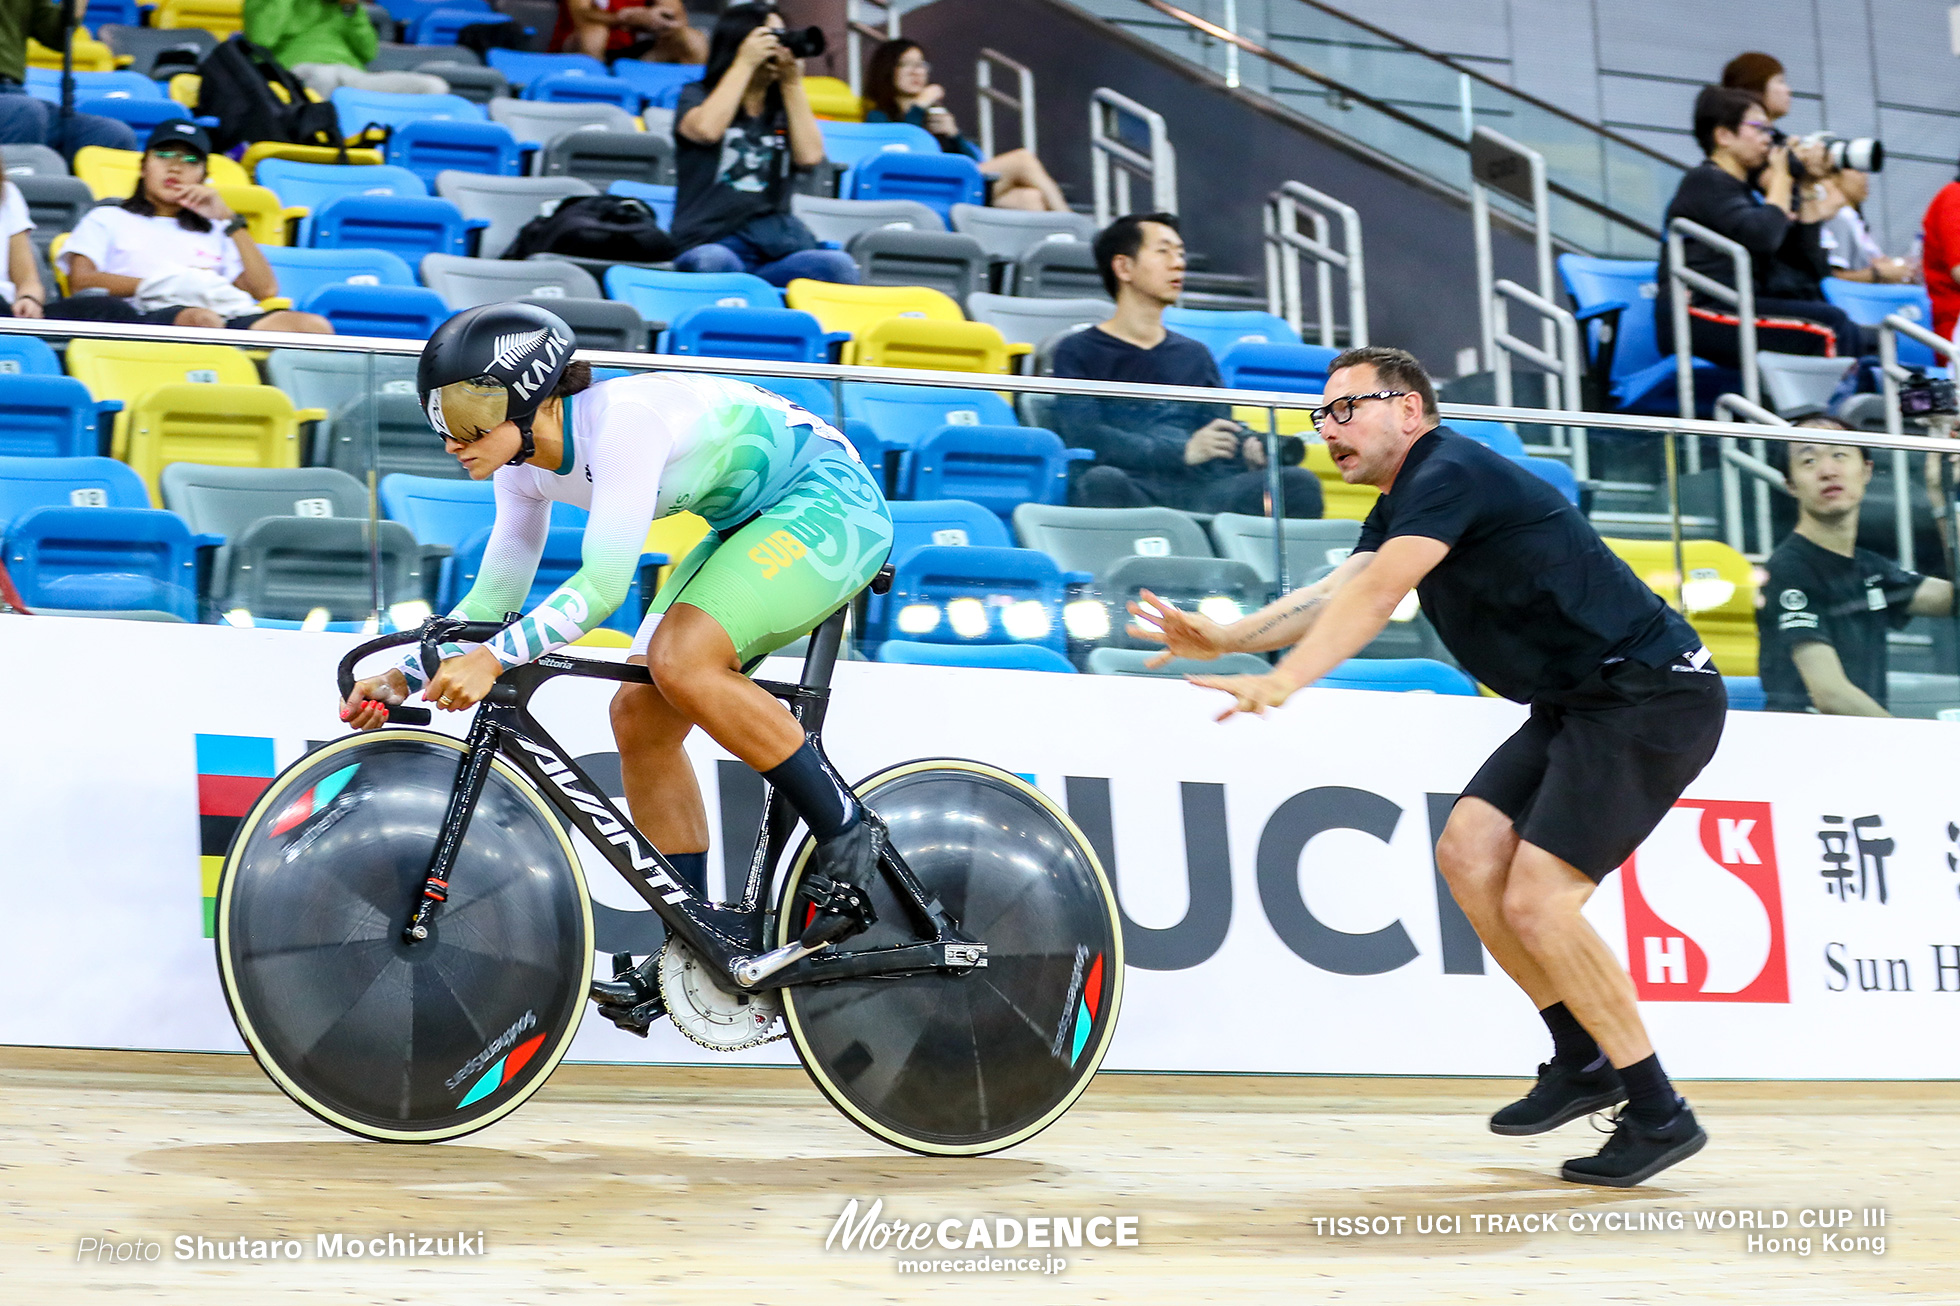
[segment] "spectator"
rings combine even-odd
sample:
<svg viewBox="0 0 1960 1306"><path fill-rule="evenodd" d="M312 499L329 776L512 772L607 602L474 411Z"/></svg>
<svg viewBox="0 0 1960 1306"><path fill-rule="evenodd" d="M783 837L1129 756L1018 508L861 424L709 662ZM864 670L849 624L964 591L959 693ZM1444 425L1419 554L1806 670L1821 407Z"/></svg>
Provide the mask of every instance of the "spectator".
<svg viewBox="0 0 1960 1306"><path fill-rule="evenodd" d="M1869 452L1857 445L1833 442L1850 429L1832 417L1813 417L1797 425L1821 431L1814 442L1776 444L1787 486L1798 502L1797 527L1771 555L1758 618L1761 644L1760 674L1769 710L1887 717L1887 630L1902 628L1913 615L1949 615L1954 591L1948 581L1923 577L1856 545L1860 508L1874 471Z"/></svg>
<svg viewBox="0 0 1960 1306"><path fill-rule="evenodd" d="M1231 420L1225 406L1160 400L1063 397L1057 405L1057 421L1068 444L1093 450L1097 460L1082 470L1071 487L1071 503L1092 507L1168 506L1191 511L1267 514L1265 440ZM1185 267L1184 247L1175 214L1151 213L1118 218L1099 234L1093 247L1104 283L1117 303L1112 319L1069 335L1055 352L1053 375L1130 383L1220 387L1216 363L1203 344L1165 329L1161 315L1181 294ZM1282 471L1286 516L1316 518L1323 514L1318 478L1300 467Z"/></svg>
<svg viewBox="0 0 1960 1306"><path fill-rule="evenodd" d="M962 153L973 159L991 180L990 204L998 207L1037 211L1069 211L1062 192L1035 154L1021 147L983 161L979 147L960 134L957 122L944 103L944 87L930 81L931 66L917 41L898 39L884 42L873 51L866 76L866 122L903 122L923 128L937 138L943 152Z"/></svg>
<svg viewBox="0 0 1960 1306"><path fill-rule="evenodd" d="M793 172L808 172L825 162L823 137L805 92L801 63L777 39L783 20L769 4L747 3L731 5L716 22L704 78L683 88L676 109L677 200L673 235L684 251L674 262L679 270L703 272L750 271L779 286L797 277L856 284L859 271L848 253L826 249L790 209Z"/></svg>
<svg viewBox="0 0 1960 1306"><path fill-rule="evenodd" d="M34 226L22 194L15 184L7 180L0 188L0 239L4 239L6 248L5 268L0 270L0 316L42 318L46 294L40 276L31 241Z"/></svg>
<svg viewBox="0 0 1960 1306"><path fill-rule="evenodd" d="M1797 189L1792 176L1789 146L1772 142L1772 129L1759 102L1745 91L1707 86L1696 99L1694 133L1707 158L1684 176L1667 209L1665 222L1684 217L1743 245L1750 252L1758 349L1812 355L1862 355L1876 351L1873 333L1823 298L1821 281L1830 271L1820 239L1821 225L1839 211L1845 198L1835 186L1819 183ZM1691 295L1689 312L1693 354L1728 367L1739 366L1737 322L1733 308L1698 292ZM1734 285L1733 263L1727 254L1691 239L1684 254L1689 268L1723 285ZM1669 282L1668 243L1662 240L1658 273L1663 292L1656 305L1656 339L1663 354L1674 349L1672 316L1665 288Z"/></svg>
<svg viewBox="0 0 1960 1306"><path fill-rule="evenodd" d="M317 94L327 98L341 85L369 91L412 94L443 94L449 86L440 76L411 72L368 73L364 68L378 50L378 37L363 7L351 0L245 0L243 11L244 37L263 47Z"/></svg>
<svg viewBox="0 0 1960 1306"><path fill-rule="evenodd" d="M1952 339L1960 313L1960 177L1938 191L1925 212L1922 227L1921 260L1925 282L1933 308L1932 330L1943 338Z"/></svg>
<svg viewBox="0 0 1960 1306"><path fill-rule="evenodd" d="M30 37L57 51L64 45L60 6L50 0L0 0L0 144L45 144L71 157L76 150L90 145L133 151L137 139L125 123L96 115L76 114L67 120L65 130L58 106L32 97L26 92L26 42ZM86 0L76 0L75 13L78 24L85 14Z"/></svg>
<svg viewBox="0 0 1960 1306"><path fill-rule="evenodd" d="M274 331L332 333L331 323L316 314L259 308L259 301L278 295L277 280L244 224L205 178L210 142L202 128L180 118L157 125L146 144L135 194L119 205L91 208L69 236L59 260L67 274L70 296L47 304L46 317Z"/></svg>
<svg viewBox="0 0 1960 1306"><path fill-rule="evenodd" d="M1721 83L1724 88L1743 91L1754 97L1772 124L1789 114L1792 102L1792 93L1782 64L1774 57L1764 52L1747 52L1732 59L1723 69Z"/></svg>
<svg viewBox="0 0 1960 1306"><path fill-rule="evenodd" d="M1898 284L1918 280L1919 268L1907 260L1885 256L1863 220L1861 209L1869 194L1869 174L1856 169L1844 168L1836 172L1830 182L1844 199L1844 206L1822 226L1820 240L1833 276L1844 280Z"/></svg>
<svg viewBox="0 0 1960 1306"><path fill-rule="evenodd" d="M562 0L558 25L551 40L552 49L585 54L597 59L632 58L655 63L704 64L708 53L708 37L690 24L681 0Z"/></svg>

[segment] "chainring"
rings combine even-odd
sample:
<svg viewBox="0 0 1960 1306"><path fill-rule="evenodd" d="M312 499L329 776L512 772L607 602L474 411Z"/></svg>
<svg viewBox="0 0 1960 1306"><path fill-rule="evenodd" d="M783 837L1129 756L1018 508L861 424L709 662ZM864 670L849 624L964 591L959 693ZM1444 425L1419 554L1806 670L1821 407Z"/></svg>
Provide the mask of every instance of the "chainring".
<svg viewBox="0 0 1960 1306"><path fill-rule="evenodd" d="M657 971L661 996L673 1023L689 1040L712 1050L727 1052L753 1047L786 1036L780 1025L784 1007L778 989L755 993L732 992L720 986L720 977L685 943L671 935L661 949Z"/></svg>

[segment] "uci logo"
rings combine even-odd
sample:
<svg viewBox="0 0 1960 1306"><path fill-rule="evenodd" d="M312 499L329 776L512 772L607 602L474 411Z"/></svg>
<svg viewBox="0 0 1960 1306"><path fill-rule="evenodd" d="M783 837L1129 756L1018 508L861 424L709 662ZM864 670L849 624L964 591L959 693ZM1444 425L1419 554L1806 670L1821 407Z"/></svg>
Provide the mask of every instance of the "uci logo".
<svg viewBox="0 0 1960 1306"><path fill-rule="evenodd" d="M807 554L807 546L786 530L777 530L769 535L764 541L748 550L748 556L763 567L763 576L765 580L773 578L778 572L791 566L799 559Z"/></svg>

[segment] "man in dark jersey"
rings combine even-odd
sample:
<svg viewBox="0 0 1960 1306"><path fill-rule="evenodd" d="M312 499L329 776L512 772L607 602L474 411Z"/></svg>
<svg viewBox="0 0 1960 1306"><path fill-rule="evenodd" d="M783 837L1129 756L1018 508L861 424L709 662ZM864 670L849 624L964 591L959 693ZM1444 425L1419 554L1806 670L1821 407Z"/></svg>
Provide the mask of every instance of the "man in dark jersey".
<svg viewBox="0 0 1960 1306"><path fill-rule="evenodd" d="M1820 429L1815 441L1779 445L1788 486L1800 510L1795 530L1771 554L1758 620L1761 650L1760 674L1769 710L1887 717L1888 630L1902 628L1913 615L1949 615L1954 593L1948 581L1926 578L1856 544L1860 509L1874 470L1868 451L1827 432L1849 430L1838 420L1819 416L1798 424Z"/></svg>
<svg viewBox="0 0 1960 1306"><path fill-rule="evenodd" d="M1572 1182L1630 1187L1701 1149L1707 1137L1660 1067L1639 1016L1630 978L1580 911L1600 881L1632 853L1714 754L1726 715L1724 684L1692 629L1610 552L1584 517L1543 481L1477 442L1440 427L1431 386L1418 361L1401 349L1352 349L1334 359L1316 424L1345 481L1383 490L1352 556L1329 576L1228 627L1183 612L1147 593L1131 608L1167 646L1162 658L1297 646L1267 675L1191 678L1234 697L1219 719L1274 707L1360 651L1380 632L1411 588L1451 653L1484 685L1532 708L1527 723L1488 760L1458 799L1436 849L1438 864L1486 947L1541 1011L1556 1048L1529 1095L1495 1113L1494 1133L1536 1134L1627 1099L1612 1136L1596 1156L1567 1161L1561 1175Z"/></svg>

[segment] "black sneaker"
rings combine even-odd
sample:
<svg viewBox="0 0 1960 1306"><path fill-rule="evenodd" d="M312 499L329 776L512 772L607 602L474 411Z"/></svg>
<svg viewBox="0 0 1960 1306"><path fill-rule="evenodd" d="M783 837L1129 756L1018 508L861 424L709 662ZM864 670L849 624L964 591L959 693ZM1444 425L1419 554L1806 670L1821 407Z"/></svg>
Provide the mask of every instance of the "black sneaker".
<svg viewBox="0 0 1960 1306"><path fill-rule="evenodd" d="M1684 1100L1675 1115L1660 1126L1645 1125L1629 1111L1619 1111L1611 1136L1595 1156L1566 1161L1560 1176L1570 1182L1625 1188L1637 1185L1664 1169L1695 1154L1705 1146L1708 1138Z"/></svg>
<svg viewBox="0 0 1960 1306"><path fill-rule="evenodd" d="M844 833L816 846L817 872L806 881L805 890L817 910L798 940L804 947L815 948L861 933L878 920L870 895L887 837L886 826L874 815L866 810L859 821Z"/></svg>
<svg viewBox="0 0 1960 1306"><path fill-rule="evenodd" d="M1537 1084L1523 1098L1499 1110L1490 1118L1491 1132L1509 1136L1531 1135L1549 1131L1577 1118L1611 1107L1625 1100L1627 1094L1617 1070L1602 1061L1598 1070L1589 1072L1552 1061L1540 1064Z"/></svg>

